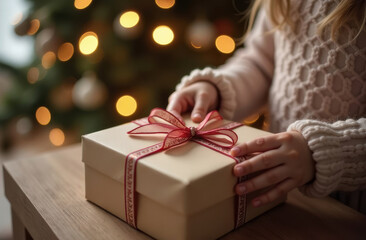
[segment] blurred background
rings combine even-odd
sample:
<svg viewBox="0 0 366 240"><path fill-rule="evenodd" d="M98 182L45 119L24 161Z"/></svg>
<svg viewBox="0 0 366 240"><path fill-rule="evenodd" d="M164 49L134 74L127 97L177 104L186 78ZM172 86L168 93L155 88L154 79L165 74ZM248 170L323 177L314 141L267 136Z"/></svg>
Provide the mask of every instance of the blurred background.
<svg viewBox="0 0 366 240"><path fill-rule="evenodd" d="M2 19L1 23L0 82L0 101L1 149L5 151L15 145L19 137L23 139L41 129L48 132L48 141L55 146L64 145L71 142L80 141L80 135L147 116L153 107L166 107L168 97L182 76L189 73L192 69L220 65L232 54L244 30L244 24L240 21L247 6L247 1L223 1L127 0L65 0L61 1L37 0L2 0L1 11Z"/></svg>
<svg viewBox="0 0 366 240"><path fill-rule="evenodd" d="M0 0L0 160L5 161L10 159L27 157L33 154L73 143L80 142L81 135L147 116L152 108L157 107L166 108L168 98L181 78L195 68L220 65L233 54L237 43L244 31L243 12L248 8L249 0L213 1L171 0ZM1 182L0 189L0 239L11 239L10 208L3 194L2 172L0 171ZM246 119L246 123L258 127L263 126L263 115L256 115Z"/></svg>

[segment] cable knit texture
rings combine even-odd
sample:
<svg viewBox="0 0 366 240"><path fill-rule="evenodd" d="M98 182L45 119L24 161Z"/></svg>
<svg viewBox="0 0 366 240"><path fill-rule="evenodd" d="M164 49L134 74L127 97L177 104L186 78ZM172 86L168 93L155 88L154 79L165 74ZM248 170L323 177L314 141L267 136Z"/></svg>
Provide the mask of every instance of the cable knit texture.
<svg viewBox="0 0 366 240"><path fill-rule="evenodd" d="M221 95L221 110L225 117L240 120L263 105L268 104L271 132L277 132L295 130L301 132L309 144L316 166L316 179L300 189L309 196L324 196L335 190L353 190L366 188L366 33L364 29L357 38L353 39L357 30L351 27L355 24L344 25L333 41L327 28L321 35L317 35L317 23L333 10L337 1L331 0L292 0L291 16L295 28L286 27L277 31L271 31L272 25L265 11L261 10L258 16L253 30L246 41L244 48L240 48L224 65L216 69L195 70L188 76L184 77L178 89L199 80L208 80L217 85Z"/></svg>
<svg viewBox="0 0 366 240"><path fill-rule="evenodd" d="M366 118L362 118L357 121L350 119L343 121L338 121L332 124L315 120L303 120L297 121L289 126L288 131L298 131L302 133L304 137L308 142L309 147L313 153L313 158L315 162L316 174L315 181L299 188L304 193L313 196L324 196L329 194L336 189L339 190L352 191L366 187Z"/></svg>

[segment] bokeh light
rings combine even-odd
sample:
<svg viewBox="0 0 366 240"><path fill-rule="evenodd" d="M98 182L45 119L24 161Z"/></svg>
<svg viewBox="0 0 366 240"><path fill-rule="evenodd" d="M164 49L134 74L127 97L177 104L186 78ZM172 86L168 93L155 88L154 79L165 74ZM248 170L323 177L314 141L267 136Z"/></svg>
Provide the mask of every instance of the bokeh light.
<svg viewBox="0 0 366 240"><path fill-rule="evenodd" d="M173 40L174 38L174 34L172 30L168 26L162 25L157 27L156 27L153 32L153 38L155 42L161 45L166 45L170 44Z"/></svg>
<svg viewBox="0 0 366 240"><path fill-rule="evenodd" d="M37 122L42 125L48 125L51 119L51 114L47 107L41 106L36 110L36 114L35 114Z"/></svg>
<svg viewBox="0 0 366 240"><path fill-rule="evenodd" d="M27 75L27 79L29 83L33 84L38 81L39 77L39 69L35 67L32 67L28 70Z"/></svg>
<svg viewBox="0 0 366 240"><path fill-rule="evenodd" d="M30 26L30 27L27 32L28 35L33 35L39 30L40 26L40 21L37 19L33 19L32 21L31 19Z"/></svg>
<svg viewBox="0 0 366 240"><path fill-rule="evenodd" d="M42 66L46 69L47 69L51 68L54 64L56 60L56 54L51 51L49 51L45 53L42 57Z"/></svg>
<svg viewBox="0 0 366 240"><path fill-rule="evenodd" d="M55 146L60 146L64 144L65 139L65 135L63 131L61 129L57 128L53 128L50 132L49 135L49 139L51 143Z"/></svg>
<svg viewBox="0 0 366 240"><path fill-rule="evenodd" d="M220 35L220 36L216 38L215 45L218 50L223 53L228 54L232 53L235 49L235 42L230 36L224 35Z"/></svg>
<svg viewBox="0 0 366 240"><path fill-rule="evenodd" d="M244 123L248 125L255 123L259 118L261 116L257 113L254 114L249 116L244 119Z"/></svg>
<svg viewBox="0 0 366 240"><path fill-rule="evenodd" d="M131 96L128 95L124 95L117 100L116 104L116 108L118 113L123 116L129 116L136 112L137 107L137 103L135 99Z"/></svg>
<svg viewBox="0 0 366 240"><path fill-rule="evenodd" d="M137 25L139 21L140 17L139 17L138 13L137 13L133 11L128 11L121 14L119 21L121 26L125 28L131 28Z"/></svg>
<svg viewBox="0 0 366 240"><path fill-rule="evenodd" d="M164 9L168 9L174 6L175 2L175 0L155 0L156 5L161 8Z"/></svg>
<svg viewBox="0 0 366 240"><path fill-rule="evenodd" d="M64 62L69 60L73 55L74 51L74 48L72 44L68 42L64 43L59 47L57 55L59 60Z"/></svg>
<svg viewBox="0 0 366 240"><path fill-rule="evenodd" d="M75 0L74 3L75 8L80 10L83 9L87 8L90 4L91 4L92 0Z"/></svg>
<svg viewBox="0 0 366 240"><path fill-rule="evenodd" d="M85 33L80 37L79 42L79 49L82 54L87 55L91 54L97 49L98 45L98 37L96 33L90 31Z"/></svg>

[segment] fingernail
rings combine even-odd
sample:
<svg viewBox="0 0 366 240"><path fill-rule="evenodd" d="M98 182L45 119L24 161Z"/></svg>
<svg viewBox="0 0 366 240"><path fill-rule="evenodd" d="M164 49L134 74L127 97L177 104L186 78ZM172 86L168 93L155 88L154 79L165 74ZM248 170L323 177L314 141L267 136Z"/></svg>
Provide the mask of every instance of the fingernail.
<svg viewBox="0 0 366 240"><path fill-rule="evenodd" d="M245 173L245 169L241 166L235 166L235 175L238 176L243 176Z"/></svg>
<svg viewBox="0 0 366 240"><path fill-rule="evenodd" d="M240 148L238 147L234 147L230 150L230 154L233 156L237 156L240 152Z"/></svg>
<svg viewBox="0 0 366 240"><path fill-rule="evenodd" d="M240 185L238 186L239 190L238 188L239 194L240 195L245 194L247 190L245 186L244 185Z"/></svg>
<svg viewBox="0 0 366 240"><path fill-rule="evenodd" d="M201 119L202 118L201 114L197 113L193 114L192 118L197 119Z"/></svg>
<svg viewBox="0 0 366 240"><path fill-rule="evenodd" d="M255 207L257 207L261 205L261 201L259 199L255 199L252 201L252 205Z"/></svg>

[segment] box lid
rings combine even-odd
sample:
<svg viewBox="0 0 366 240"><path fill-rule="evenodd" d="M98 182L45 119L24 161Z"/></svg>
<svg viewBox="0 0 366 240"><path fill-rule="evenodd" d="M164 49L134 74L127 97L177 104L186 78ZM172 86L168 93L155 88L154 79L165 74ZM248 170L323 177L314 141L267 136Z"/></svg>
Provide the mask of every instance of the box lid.
<svg viewBox="0 0 366 240"><path fill-rule="evenodd" d="M233 159L201 145L191 141L177 147L151 155L139 160L137 170L136 191L141 194L173 210L186 215L194 214L204 209L212 206L226 199L234 196L234 186L237 180L233 175L232 170L235 163ZM129 123L82 136L83 154L82 158L84 163L119 182L123 183L124 179L124 163L126 155L132 152L155 144L163 140L163 136L130 136L126 133L136 127L137 125L133 123ZM262 136L270 135L270 133L246 126L242 126L233 130L238 134L239 138L238 143L252 140ZM195 125L190 122L187 126Z"/></svg>

